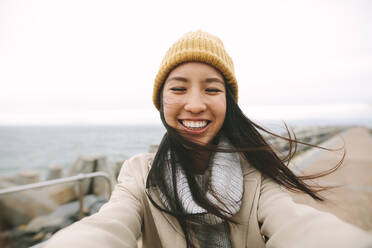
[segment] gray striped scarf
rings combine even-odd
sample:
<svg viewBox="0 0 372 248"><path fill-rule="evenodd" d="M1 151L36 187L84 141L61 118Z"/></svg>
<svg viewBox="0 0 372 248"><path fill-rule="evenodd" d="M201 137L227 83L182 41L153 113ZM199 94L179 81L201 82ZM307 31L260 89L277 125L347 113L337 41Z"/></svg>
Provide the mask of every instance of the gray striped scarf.
<svg viewBox="0 0 372 248"><path fill-rule="evenodd" d="M212 155L207 171L202 175L196 175L195 178L200 188L210 202L221 207L225 212L225 217L231 217L237 213L241 206L241 202L243 191L243 178L239 155L236 153L229 153L217 152ZM217 216L208 212L194 201L184 170L180 165L176 165L176 177L177 191L183 210L189 214L197 214L202 217L203 222L208 224L203 227L195 224L191 225L193 231L198 241L201 248L208 247L232 247L227 223ZM174 195L172 175L172 167L168 164L165 172L167 185L169 186L170 193ZM222 138L217 146L227 148L232 147L226 138ZM162 203L170 210L170 207L165 195L159 191ZM218 199L213 195L217 193Z"/></svg>

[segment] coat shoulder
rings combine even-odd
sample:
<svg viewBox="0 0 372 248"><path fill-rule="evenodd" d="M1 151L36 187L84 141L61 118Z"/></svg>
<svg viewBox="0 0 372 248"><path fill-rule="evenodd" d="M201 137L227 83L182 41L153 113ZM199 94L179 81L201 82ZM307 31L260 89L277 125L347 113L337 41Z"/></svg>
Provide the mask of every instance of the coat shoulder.
<svg viewBox="0 0 372 248"><path fill-rule="evenodd" d="M154 153L143 153L135 155L124 162L121 168L118 178L118 182L123 181L123 177L124 178L130 174L130 175L139 179L144 182L146 179L150 169L155 155Z"/></svg>

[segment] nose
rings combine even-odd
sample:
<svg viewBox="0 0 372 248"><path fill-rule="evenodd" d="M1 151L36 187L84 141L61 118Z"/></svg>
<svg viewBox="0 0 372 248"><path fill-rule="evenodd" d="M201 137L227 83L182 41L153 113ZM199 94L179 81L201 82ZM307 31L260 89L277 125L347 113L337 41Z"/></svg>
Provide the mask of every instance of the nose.
<svg viewBox="0 0 372 248"><path fill-rule="evenodd" d="M200 92L192 91L187 96L186 102L184 106L184 108L185 110L194 114L197 114L206 111L207 107L204 101L202 96L201 96Z"/></svg>

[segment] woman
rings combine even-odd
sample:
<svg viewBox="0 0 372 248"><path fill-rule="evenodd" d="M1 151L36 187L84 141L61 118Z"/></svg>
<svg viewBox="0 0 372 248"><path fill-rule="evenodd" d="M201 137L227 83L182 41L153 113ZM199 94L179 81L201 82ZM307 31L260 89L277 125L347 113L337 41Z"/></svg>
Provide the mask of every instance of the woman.
<svg viewBox="0 0 372 248"><path fill-rule="evenodd" d="M369 234L327 213L321 212L307 206L294 203L281 187L306 193L315 199L321 200L317 193L291 172L283 162L286 158L281 160L260 135L256 128L260 128L244 116L237 104L238 96L238 87L234 72L232 61L218 38L203 31L197 31L186 34L169 49L162 63L155 80L153 99L156 107L167 130L156 154L142 154L135 156L124 163L115 189L109 202L103 206L99 212L76 223L54 235L46 247L137 247L137 240L142 233L143 247L325 247L372 247L372 239Z"/></svg>

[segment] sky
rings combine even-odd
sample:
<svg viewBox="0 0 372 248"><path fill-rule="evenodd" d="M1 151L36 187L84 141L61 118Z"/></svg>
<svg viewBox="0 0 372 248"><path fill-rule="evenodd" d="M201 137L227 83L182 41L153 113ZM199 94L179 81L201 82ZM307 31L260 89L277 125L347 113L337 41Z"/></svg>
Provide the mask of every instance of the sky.
<svg viewBox="0 0 372 248"><path fill-rule="evenodd" d="M186 32L201 29L220 37L234 62L239 88L239 104L249 118L261 120L278 119L283 120L317 118L363 118L372 114L372 1L365 0L343 1L314 0L310 1L208 1L183 1L171 0L167 1L55 0L0 0L0 125L57 124L147 124L160 123L158 113L152 104L152 93L153 81L163 56L169 47Z"/></svg>

